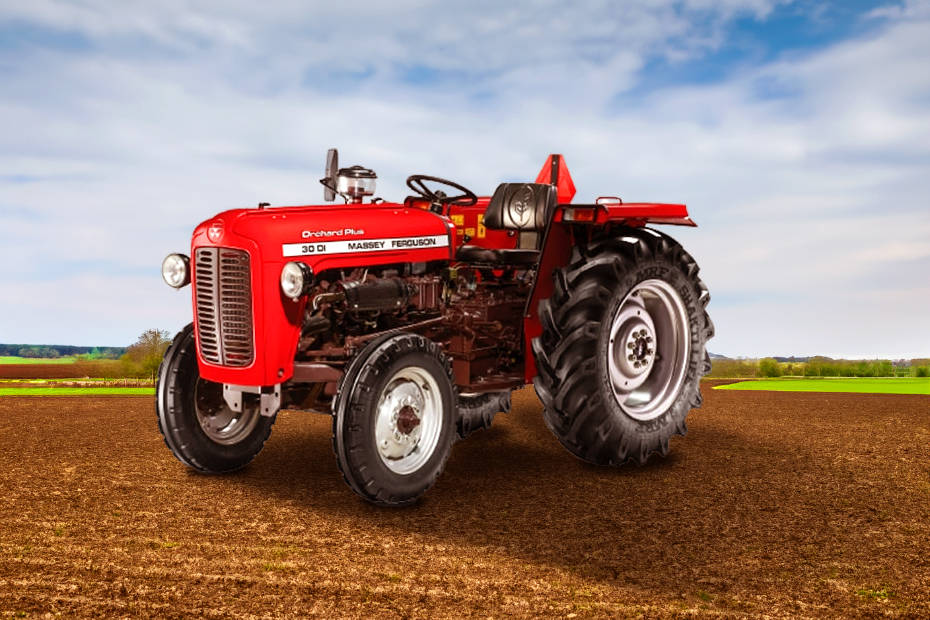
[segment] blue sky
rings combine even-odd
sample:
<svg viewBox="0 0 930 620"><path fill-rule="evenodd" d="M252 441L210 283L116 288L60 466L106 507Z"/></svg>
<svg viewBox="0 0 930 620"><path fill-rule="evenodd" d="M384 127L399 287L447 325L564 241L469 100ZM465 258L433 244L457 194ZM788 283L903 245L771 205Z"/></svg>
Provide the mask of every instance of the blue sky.
<svg viewBox="0 0 930 620"><path fill-rule="evenodd" d="M437 3L406 0L391 3L219 2L33 2L0 2L0 258L7 267L0 279L0 342L125 345L150 326L177 332L189 319L189 295L168 290L158 275L163 254L187 248L192 226L220 210L267 201L275 205L317 203L324 150L338 145L345 163L363 163L379 172L379 194L400 200L405 176L415 171L451 177L485 194L502 181L532 178L549 152L563 152L583 200L616 193L628 200L685 201L701 228L672 231L698 259L713 298L710 309L718 329L710 350L730 355L807 354L894 358L930 355L930 5L926 2L822 2L759 0L616 2Z"/></svg>

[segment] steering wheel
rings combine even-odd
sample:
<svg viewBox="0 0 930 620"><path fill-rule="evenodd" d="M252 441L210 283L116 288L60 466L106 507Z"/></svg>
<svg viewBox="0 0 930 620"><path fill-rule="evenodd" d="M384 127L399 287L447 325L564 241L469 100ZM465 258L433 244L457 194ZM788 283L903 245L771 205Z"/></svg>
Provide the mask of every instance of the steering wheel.
<svg viewBox="0 0 930 620"><path fill-rule="evenodd" d="M477 203L477 194L457 183L437 177L417 174L409 176L406 181L406 185L419 196L430 201L435 205L470 206ZM434 190L427 187L426 182L448 186L456 190L460 193L449 196L440 190Z"/></svg>

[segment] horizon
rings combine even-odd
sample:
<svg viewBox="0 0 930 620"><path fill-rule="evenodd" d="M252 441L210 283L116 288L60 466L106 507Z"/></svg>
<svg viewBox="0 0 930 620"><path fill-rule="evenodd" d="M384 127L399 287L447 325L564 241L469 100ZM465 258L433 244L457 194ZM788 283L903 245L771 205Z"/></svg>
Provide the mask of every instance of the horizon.
<svg viewBox="0 0 930 620"><path fill-rule="evenodd" d="M756 360L766 358L796 358L800 359L807 358L821 358L851 361L886 360L894 362L930 359L930 354L901 358L890 358L857 356L849 357L836 357L820 354L794 354L790 355L774 354L769 354L757 356L735 355L716 353L708 349L708 353L712 359L749 360ZM0 342L0 347L12 346L54 348L75 348L124 349L132 345L134 341L120 345L89 345L30 343L8 343ZM169 338L174 336L169 333Z"/></svg>
<svg viewBox="0 0 930 620"><path fill-rule="evenodd" d="M712 5L695 0L577 6L477 3L462 6L406 0L387 6L372 3L308 8L300 3L264 7L245 2L193 7L174 1L153 5L121 5L92 0L84 3L24 3L0 7L0 193L0 257L9 267L0 278L0 341L72 341L78 346L127 346L149 327L176 333L192 319L190 290L172 291L161 280L159 268L165 254L188 249L194 225L225 209L267 201L274 205L319 203L325 149L338 146L344 164L363 164L378 172L378 194L399 201L405 176L419 172L451 178L486 196L503 180L532 180L548 153L562 153L583 201L615 194L628 201L685 202L699 228L662 227L693 254L712 296L708 311L717 328L709 347L763 358L772 350L791 350L847 359L919 359L930 342L930 218L926 217L930 158L930 1L856 3L764 0L732 0Z"/></svg>

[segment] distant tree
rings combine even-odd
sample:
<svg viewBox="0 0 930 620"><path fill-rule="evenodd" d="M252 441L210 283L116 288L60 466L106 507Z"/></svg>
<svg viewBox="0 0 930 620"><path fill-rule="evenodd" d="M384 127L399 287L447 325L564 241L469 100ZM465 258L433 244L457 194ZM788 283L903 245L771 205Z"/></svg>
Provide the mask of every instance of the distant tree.
<svg viewBox="0 0 930 620"><path fill-rule="evenodd" d="M125 349L116 347L106 347L101 350L101 359L118 359L125 353Z"/></svg>
<svg viewBox="0 0 930 620"><path fill-rule="evenodd" d="M28 358L56 358L61 356L60 352L53 348L46 346L25 346L20 348L16 353L18 356Z"/></svg>
<svg viewBox="0 0 930 620"><path fill-rule="evenodd" d="M777 377L781 376L781 369L778 362L772 358L764 358L759 361L759 375L765 377Z"/></svg>
<svg viewBox="0 0 930 620"><path fill-rule="evenodd" d="M166 350L171 342L168 331L149 329L144 332L134 344L128 347L125 354L120 358L126 367L127 373L142 377L149 377L153 379Z"/></svg>
<svg viewBox="0 0 930 620"><path fill-rule="evenodd" d="M930 366L919 366L915 368L915 377L930 377Z"/></svg>
<svg viewBox="0 0 930 620"><path fill-rule="evenodd" d="M876 360L875 365L875 376L886 377L895 375L895 369L893 363L889 360Z"/></svg>
<svg viewBox="0 0 930 620"><path fill-rule="evenodd" d="M758 369L755 361L730 359L718 359L712 360L712 370L708 377L752 377L757 376Z"/></svg>

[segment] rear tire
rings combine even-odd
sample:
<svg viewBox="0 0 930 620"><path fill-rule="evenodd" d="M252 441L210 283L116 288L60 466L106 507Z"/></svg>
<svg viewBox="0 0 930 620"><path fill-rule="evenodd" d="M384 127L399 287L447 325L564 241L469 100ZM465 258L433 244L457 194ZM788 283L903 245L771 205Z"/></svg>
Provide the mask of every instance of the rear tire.
<svg viewBox="0 0 930 620"><path fill-rule="evenodd" d="M167 350L159 368L156 386L156 407L158 427L167 446L182 463L202 473L216 474L236 471L250 463L261 450L270 434L276 416L261 416L257 395L243 395L242 412L233 412L222 398L222 385L201 379L196 357L193 325L189 324L178 334Z"/></svg>
<svg viewBox="0 0 930 620"><path fill-rule="evenodd" d="M351 489L370 503L385 506L401 506L416 502L434 483L443 470L455 436L456 398L450 362L437 344L419 335L404 333L379 337L369 343L355 358L344 375L335 401L333 421L333 446L341 472Z"/></svg>
<svg viewBox="0 0 930 620"><path fill-rule="evenodd" d="M575 246L569 266L554 271L554 293L539 307L543 334L532 343L539 374L533 381L544 408L544 420L561 443L574 455L589 463L618 466L629 460L644 464L652 453L667 454L671 435L687 433L685 418L692 407L701 407L700 378L710 370L710 360L704 345L713 334L713 326L705 308L711 296L699 278L697 263L677 242L655 230L624 228L608 231L585 246Z"/></svg>

